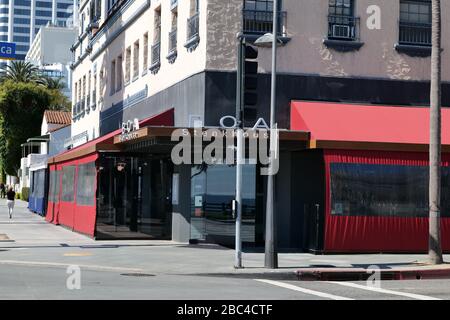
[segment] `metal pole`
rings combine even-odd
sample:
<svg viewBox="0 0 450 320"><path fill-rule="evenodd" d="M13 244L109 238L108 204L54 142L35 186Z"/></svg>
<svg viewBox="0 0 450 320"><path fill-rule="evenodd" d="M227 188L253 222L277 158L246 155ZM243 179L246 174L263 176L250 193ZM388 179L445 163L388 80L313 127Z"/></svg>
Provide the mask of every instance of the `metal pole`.
<svg viewBox="0 0 450 320"><path fill-rule="evenodd" d="M244 52L243 43L243 38L238 34L238 55L237 78L236 105L236 116L238 127L236 130L237 135L236 162L236 185L235 208L236 212L235 251L235 268L242 268L242 242L241 235L242 213L242 182L243 140L242 129L243 125L242 112L243 78L243 56Z"/></svg>
<svg viewBox="0 0 450 320"><path fill-rule="evenodd" d="M274 213L274 177L270 169L267 181L266 217L265 253L265 267L272 269L278 268L278 258L276 249L275 236L276 231ZM270 127L272 131L275 127L275 116L276 94L276 74L277 52L278 26L278 0L273 0L273 32L272 55L271 90L270 119ZM273 143L271 143L270 153L271 155L270 159L272 160L274 156L272 148ZM271 138L274 137L271 133Z"/></svg>

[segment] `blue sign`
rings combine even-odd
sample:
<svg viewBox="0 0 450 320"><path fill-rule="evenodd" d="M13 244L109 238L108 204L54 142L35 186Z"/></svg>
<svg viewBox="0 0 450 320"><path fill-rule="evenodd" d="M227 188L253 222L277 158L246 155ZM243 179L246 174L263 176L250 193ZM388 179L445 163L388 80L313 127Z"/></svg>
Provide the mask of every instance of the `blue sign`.
<svg viewBox="0 0 450 320"><path fill-rule="evenodd" d="M15 59L16 44L14 43L4 42L0 42L0 59L6 59L11 60Z"/></svg>

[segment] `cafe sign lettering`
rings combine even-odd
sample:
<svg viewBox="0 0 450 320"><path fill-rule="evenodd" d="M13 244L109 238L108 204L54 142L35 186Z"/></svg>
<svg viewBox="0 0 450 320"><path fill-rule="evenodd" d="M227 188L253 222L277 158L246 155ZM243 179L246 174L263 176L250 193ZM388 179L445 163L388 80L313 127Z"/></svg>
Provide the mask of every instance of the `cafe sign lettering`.
<svg viewBox="0 0 450 320"><path fill-rule="evenodd" d="M136 117L133 121L129 120L125 122L122 122L122 130L121 134L119 138L121 143L122 142L133 140L138 138L138 133L136 132L140 129L139 122L139 121Z"/></svg>

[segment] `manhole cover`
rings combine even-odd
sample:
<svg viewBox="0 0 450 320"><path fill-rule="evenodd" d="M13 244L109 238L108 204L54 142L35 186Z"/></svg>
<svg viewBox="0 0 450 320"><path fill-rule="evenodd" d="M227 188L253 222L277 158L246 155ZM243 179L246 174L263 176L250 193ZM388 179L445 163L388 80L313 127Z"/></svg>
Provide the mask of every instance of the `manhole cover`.
<svg viewBox="0 0 450 320"><path fill-rule="evenodd" d="M138 273L137 273L125 273L121 274L122 276L137 277L152 277L156 275L152 274Z"/></svg>

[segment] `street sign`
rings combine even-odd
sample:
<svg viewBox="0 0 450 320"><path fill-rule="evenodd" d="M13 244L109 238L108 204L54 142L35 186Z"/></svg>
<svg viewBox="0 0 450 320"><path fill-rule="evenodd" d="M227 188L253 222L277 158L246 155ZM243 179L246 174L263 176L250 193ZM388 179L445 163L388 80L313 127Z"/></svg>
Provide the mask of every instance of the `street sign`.
<svg viewBox="0 0 450 320"><path fill-rule="evenodd" d="M15 59L16 44L14 43L4 42L0 42L0 59L13 60Z"/></svg>

